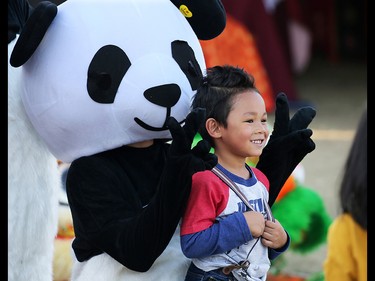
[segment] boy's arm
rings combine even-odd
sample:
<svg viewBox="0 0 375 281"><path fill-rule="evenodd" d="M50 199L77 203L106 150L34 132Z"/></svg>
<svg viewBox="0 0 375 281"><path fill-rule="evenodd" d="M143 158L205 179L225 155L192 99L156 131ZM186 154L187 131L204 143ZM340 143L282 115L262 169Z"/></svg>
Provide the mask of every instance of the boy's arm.
<svg viewBox="0 0 375 281"><path fill-rule="evenodd" d="M208 228L201 231L190 234L181 235L181 247L185 256L189 258L199 258L217 254L223 253L239 246L253 239L250 230L242 213L236 212L226 217L225 219L218 221Z"/></svg>

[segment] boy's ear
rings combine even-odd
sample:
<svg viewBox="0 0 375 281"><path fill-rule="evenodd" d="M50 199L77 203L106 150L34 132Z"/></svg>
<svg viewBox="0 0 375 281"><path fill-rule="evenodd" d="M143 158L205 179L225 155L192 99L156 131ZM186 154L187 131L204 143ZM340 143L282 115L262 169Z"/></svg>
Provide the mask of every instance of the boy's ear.
<svg viewBox="0 0 375 281"><path fill-rule="evenodd" d="M217 138L221 137L221 130L218 122L213 118L208 118L210 119L207 119L205 124L206 128L207 131L209 135L213 138Z"/></svg>

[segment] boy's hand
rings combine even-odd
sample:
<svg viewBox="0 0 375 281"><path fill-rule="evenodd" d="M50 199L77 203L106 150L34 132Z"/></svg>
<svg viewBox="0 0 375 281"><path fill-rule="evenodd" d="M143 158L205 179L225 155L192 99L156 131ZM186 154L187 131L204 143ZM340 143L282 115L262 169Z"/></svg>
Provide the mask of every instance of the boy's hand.
<svg viewBox="0 0 375 281"><path fill-rule="evenodd" d="M287 235L284 229L280 223L276 219L275 222L274 222L267 220L265 224L264 233L263 231L261 242L262 240L262 244L270 248L277 249L283 247L287 241Z"/></svg>
<svg viewBox="0 0 375 281"><path fill-rule="evenodd" d="M261 236L263 234L265 226L265 220L263 214L259 212L253 211L248 211L243 213L253 238L257 238Z"/></svg>

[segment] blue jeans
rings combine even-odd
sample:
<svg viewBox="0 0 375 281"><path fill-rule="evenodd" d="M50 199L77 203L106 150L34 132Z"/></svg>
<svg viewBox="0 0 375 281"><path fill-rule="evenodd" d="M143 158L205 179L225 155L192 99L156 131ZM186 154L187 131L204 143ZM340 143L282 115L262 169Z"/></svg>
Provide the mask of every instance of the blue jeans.
<svg viewBox="0 0 375 281"><path fill-rule="evenodd" d="M185 281L234 281L236 280L232 274L227 275L223 273L221 268L214 270L206 272L202 270L197 267L192 263L191 263L188 269L185 279Z"/></svg>

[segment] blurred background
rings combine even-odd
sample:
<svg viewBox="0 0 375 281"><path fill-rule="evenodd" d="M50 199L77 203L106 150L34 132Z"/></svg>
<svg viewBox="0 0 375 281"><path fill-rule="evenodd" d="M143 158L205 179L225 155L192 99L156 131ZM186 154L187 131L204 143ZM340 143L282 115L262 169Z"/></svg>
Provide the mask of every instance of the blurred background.
<svg viewBox="0 0 375 281"><path fill-rule="evenodd" d="M339 213L338 191L343 167L362 111L367 103L367 0L222 0L227 13L227 26L221 35L212 40L201 42L207 66L219 64L233 64L244 68L255 77L256 85L265 99L271 127L273 123L276 94L285 91L290 102L291 115L302 106L313 106L318 113L310 126L314 132L312 138L316 144L316 149L305 157L294 174L288 188L275 204L273 209L286 229L293 234L292 240L294 244L271 269L269 280L323 280L322 267L326 254L326 231L330 223ZM56 281L67 280L71 264L62 257L54 263ZM60 223L63 229L67 216L62 214ZM41 0L29 0L31 5L35 5ZM54 0L57 5L65 1Z"/></svg>

